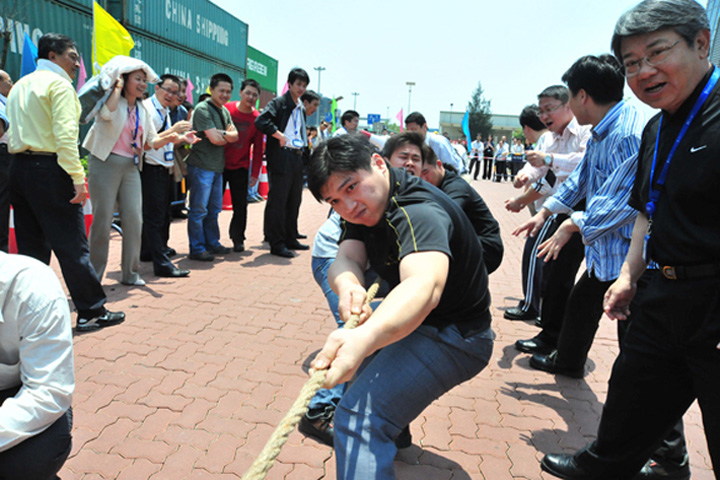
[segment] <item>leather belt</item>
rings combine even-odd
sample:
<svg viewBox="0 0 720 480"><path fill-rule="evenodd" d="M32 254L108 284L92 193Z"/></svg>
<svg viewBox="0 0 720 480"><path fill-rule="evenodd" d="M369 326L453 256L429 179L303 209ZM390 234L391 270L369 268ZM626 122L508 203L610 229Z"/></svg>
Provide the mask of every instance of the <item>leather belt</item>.
<svg viewBox="0 0 720 480"><path fill-rule="evenodd" d="M301 149L285 147L281 147L281 149L292 153L296 155L302 155L302 151Z"/></svg>
<svg viewBox="0 0 720 480"><path fill-rule="evenodd" d="M720 264L704 264L706 265L682 266L661 266L660 269L665 278L671 280L677 280L703 278L718 277L720 276Z"/></svg>
<svg viewBox="0 0 720 480"><path fill-rule="evenodd" d="M14 154L17 155L21 155L39 157L52 157L56 159L57 155L56 153L48 152L39 152L28 150Z"/></svg>

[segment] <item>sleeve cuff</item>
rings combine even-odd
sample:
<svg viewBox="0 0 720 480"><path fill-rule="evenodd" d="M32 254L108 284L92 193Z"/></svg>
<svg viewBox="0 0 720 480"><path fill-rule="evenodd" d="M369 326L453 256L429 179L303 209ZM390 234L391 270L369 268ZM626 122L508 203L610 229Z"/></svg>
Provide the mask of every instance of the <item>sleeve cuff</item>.
<svg viewBox="0 0 720 480"><path fill-rule="evenodd" d="M574 211L570 216L571 221L578 227L581 233L584 227L584 218L583 220L584 212L582 211Z"/></svg>

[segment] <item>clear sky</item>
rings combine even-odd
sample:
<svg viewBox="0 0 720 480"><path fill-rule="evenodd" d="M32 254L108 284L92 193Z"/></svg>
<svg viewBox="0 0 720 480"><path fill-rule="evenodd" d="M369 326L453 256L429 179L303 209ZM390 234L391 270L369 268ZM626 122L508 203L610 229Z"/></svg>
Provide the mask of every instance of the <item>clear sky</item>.
<svg viewBox="0 0 720 480"><path fill-rule="evenodd" d="M343 111L355 107L362 116L372 113L393 118L403 108L408 115L408 81L412 81L411 110L422 111L432 129L438 127L439 111L464 111L478 82L482 82L485 98L490 100L492 113L517 115L525 105L536 102L536 95L547 86L560 83L562 74L579 56L609 52L614 24L622 12L636 4L637 0L514 0L510 1L460 0L360 2L342 0L306 2L271 0L267 2L240 2L236 0L211 0L249 25L249 44L279 61L279 81L281 89L290 68L298 65L308 71L311 79L309 89L318 90L318 73L312 68L323 65L320 88L322 95L345 98L338 105ZM633 94L626 88L626 97Z"/></svg>

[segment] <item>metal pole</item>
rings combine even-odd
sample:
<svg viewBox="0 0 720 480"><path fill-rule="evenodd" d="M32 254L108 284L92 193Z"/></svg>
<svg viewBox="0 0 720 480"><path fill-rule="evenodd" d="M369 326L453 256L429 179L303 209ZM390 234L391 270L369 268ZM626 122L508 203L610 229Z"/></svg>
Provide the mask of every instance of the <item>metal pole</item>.
<svg viewBox="0 0 720 480"><path fill-rule="evenodd" d="M409 81L405 84L409 86L408 105L408 114L412 112L411 107L411 96L412 88L415 84L415 82L411 82Z"/></svg>
<svg viewBox="0 0 720 480"><path fill-rule="evenodd" d="M318 95L321 95L321 91L320 86L321 88L321 75L322 71L326 70L326 68L321 66L317 66L319 67L314 67L314 71L315 69L318 73L318 88L317 86L318 92L317 90Z"/></svg>
<svg viewBox="0 0 720 480"><path fill-rule="evenodd" d="M353 92L351 93L354 97L354 105L353 110L357 111L356 107L357 97L359 94L358 92Z"/></svg>

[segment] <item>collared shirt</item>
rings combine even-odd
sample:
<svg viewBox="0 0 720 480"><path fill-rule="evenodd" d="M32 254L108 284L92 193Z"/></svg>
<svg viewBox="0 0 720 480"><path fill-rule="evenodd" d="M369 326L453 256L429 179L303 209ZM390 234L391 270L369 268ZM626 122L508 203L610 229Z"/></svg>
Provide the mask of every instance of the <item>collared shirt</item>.
<svg viewBox="0 0 720 480"><path fill-rule="evenodd" d="M7 144L8 138L7 131L9 127L9 121L6 115L6 107L7 99L4 95L0 94L0 121L4 122L4 127L5 133L0 138L0 144Z"/></svg>
<svg viewBox="0 0 720 480"><path fill-rule="evenodd" d="M85 173L79 159L78 141L81 107L70 77L62 68L46 59L39 59L36 71L19 79L15 84L9 95L7 109L10 124L9 135L9 153L18 153L28 151L57 153L58 163L72 179L74 184L84 184Z"/></svg>
<svg viewBox="0 0 720 480"><path fill-rule="evenodd" d="M592 130L592 137L588 143L585 156L578 166L561 186L556 194L545 202L544 207L554 213L570 213L574 204L586 198L586 210L572 213L571 219L579 227L585 246L587 270L601 281L610 281L618 277L630 244L633 226L637 213L627 202L631 193L637 167L637 155L645 122L643 115L634 107L621 101L608 111L604 117Z"/></svg>
<svg viewBox="0 0 720 480"><path fill-rule="evenodd" d="M306 129L305 124L305 116L301 101L297 105L291 114L285 129L283 133L287 140L285 147L299 149L308 146Z"/></svg>
<svg viewBox="0 0 720 480"><path fill-rule="evenodd" d="M464 173L465 169L464 162L447 138L442 135L429 132L427 132L425 136L425 143L432 148L442 163L452 165L459 173Z"/></svg>
<svg viewBox="0 0 720 480"><path fill-rule="evenodd" d="M471 150L470 155L473 157L483 156L482 155L484 147L484 143L485 142L476 140L471 142Z"/></svg>
<svg viewBox="0 0 720 480"><path fill-rule="evenodd" d="M497 147L496 148L495 158L498 160L505 160L506 157L508 153L508 147L507 143L498 143Z"/></svg>
<svg viewBox="0 0 720 480"><path fill-rule="evenodd" d="M155 126L157 132L159 133L171 128L170 111L168 107L163 107L157 99L156 94L143 102L151 120ZM167 154L173 152L173 144L170 143L159 149L150 149L145 152L145 163L162 166L170 168L174 163L170 154L169 158Z"/></svg>
<svg viewBox="0 0 720 480"><path fill-rule="evenodd" d="M332 134L332 138L338 137L344 135L348 133L346 129L344 127L340 127Z"/></svg>
<svg viewBox="0 0 720 480"><path fill-rule="evenodd" d="M72 327L67 299L54 272L47 266L32 258L20 255L9 255L0 251L0 391L23 385L15 396L7 399L0 407L0 453L23 441L44 431L66 412L70 406L75 385L73 359Z"/></svg>

